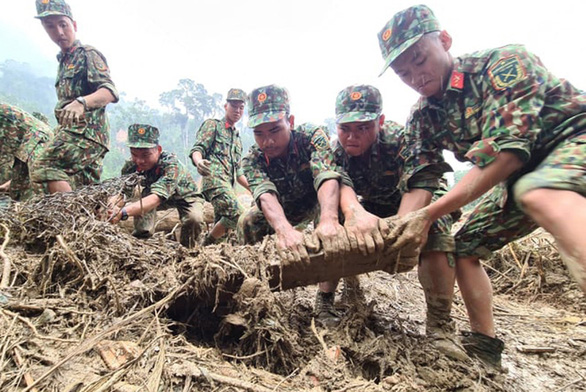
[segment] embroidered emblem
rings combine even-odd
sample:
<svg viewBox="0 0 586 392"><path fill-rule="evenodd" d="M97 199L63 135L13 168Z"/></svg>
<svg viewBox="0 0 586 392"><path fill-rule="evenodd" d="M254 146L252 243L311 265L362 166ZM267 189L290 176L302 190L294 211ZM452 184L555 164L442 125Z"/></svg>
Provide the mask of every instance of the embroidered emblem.
<svg viewBox="0 0 586 392"><path fill-rule="evenodd" d="M321 151L327 149L329 146L328 140L328 136L326 134L322 129L317 129L312 138L311 143L315 148L317 151Z"/></svg>
<svg viewBox="0 0 586 392"><path fill-rule="evenodd" d="M137 131L138 134L142 135L146 134L144 133L146 132L144 128L139 128Z"/></svg>
<svg viewBox="0 0 586 392"><path fill-rule="evenodd" d="M94 64L97 69L102 72L107 71L108 69L108 68L104 62L101 59L97 58L95 59L94 60Z"/></svg>
<svg viewBox="0 0 586 392"><path fill-rule="evenodd" d="M501 91L510 87L517 83L517 82L526 78L526 70L521 61L518 55L512 55L501 59L488 70L488 74L494 88Z"/></svg>
<svg viewBox="0 0 586 392"><path fill-rule="evenodd" d="M42 0L43 5L44 4L47 4L51 1L49 0Z"/></svg>
<svg viewBox="0 0 586 392"><path fill-rule="evenodd" d="M457 71L453 71L452 74L450 83L451 87L462 90L464 86L464 77L463 73Z"/></svg>
<svg viewBox="0 0 586 392"><path fill-rule="evenodd" d="M382 36L383 41L388 41L390 38L392 34L392 29L388 28L390 29L385 30Z"/></svg>
<svg viewBox="0 0 586 392"><path fill-rule="evenodd" d="M75 65L73 64L69 64L67 67L67 69L74 69L75 67Z"/></svg>
<svg viewBox="0 0 586 392"><path fill-rule="evenodd" d="M473 116L480 111L480 106L475 106L477 107L467 107L465 111L465 118L467 119Z"/></svg>
<svg viewBox="0 0 586 392"><path fill-rule="evenodd" d="M267 94L263 92L264 93L260 93L257 98L258 102L261 103L265 102L267 98Z"/></svg>
<svg viewBox="0 0 586 392"><path fill-rule="evenodd" d="M362 94L359 92L352 92L350 96L351 100L355 101L358 100L362 97Z"/></svg>

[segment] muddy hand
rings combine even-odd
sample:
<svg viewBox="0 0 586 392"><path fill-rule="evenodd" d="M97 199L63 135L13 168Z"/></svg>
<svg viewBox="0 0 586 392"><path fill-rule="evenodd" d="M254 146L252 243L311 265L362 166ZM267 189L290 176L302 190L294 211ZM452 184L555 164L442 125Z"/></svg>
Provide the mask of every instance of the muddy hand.
<svg viewBox="0 0 586 392"><path fill-rule="evenodd" d="M58 117L60 125L67 126L71 126L79 124L83 122L84 109L83 104L76 101L72 101L60 110L58 110Z"/></svg>
<svg viewBox="0 0 586 392"><path fill-rule="evenodd" d="M395 241L390 247L389 251L398 251L405 247L416 248L422 247L427 241L428 232L432 222L428 212L425 208L420 210L414 211L395 221L396 225L392 227L390 237L395 239Z"/></svg>
<svg viewBox="0 0 586 392"><path fill-rule="evenodd" d="M309 256L305 246L303 234L292 228L291 229L277 234L277 249L279 254L285 263L302 262L309 263Z"/></svg>
<svg viewBox="0 0 586 392"><path fill-rule="evenodd" d="M344 225L348 236L351 249L355 251L359 250L364 255L373 254L378 250L382 250L384 247L383 232L380 231L382 226L383 230L386 225L381 226L380 222L381 220L376 216L365 211L353 214L352 216L347 218Z"/></svg>
<svg viewBox="0 0 586 392"><path fill-rule="evenodd" d="M314 241L317 241L318 238L321 243L324 253L325 260L331 260L350 251L350 245L348 237L343 227L336 221L334 222L320 222L316 228L314 235L315 236Z"/></svg>
<svg viewBox="0 0 586 392"><path fill-rule="evenodd" d="M210 175L211 173L211 168L210 170L211 162L206 159L202 159L197 162L197 170L199 174L205 177Z"/></svg>

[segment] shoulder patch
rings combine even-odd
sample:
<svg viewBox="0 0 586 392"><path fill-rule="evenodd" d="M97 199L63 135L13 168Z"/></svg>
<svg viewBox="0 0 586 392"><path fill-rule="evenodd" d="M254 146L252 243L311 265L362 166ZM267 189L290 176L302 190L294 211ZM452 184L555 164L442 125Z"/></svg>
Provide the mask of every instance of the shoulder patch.
<svg viewBox="0 0 586 392"><path fill-rule="evenodd" d="M488 69L488 74L492 84L495 89L501 91L506 89L514 85L519 81L525 79L527 75L526 70L521 61L518 55L512 55L500 59Z"/></svg>
<svg viewBox="0 0 586 392"><path fill-rule="evenodd" d="M104 72L108 70L108 68L104 61L98 56L95 56L94 59L94 65L99 71Z"/></svg>
<svg viewBox="0 0 586 392"><path fill-rule="evenodd" d="M320 151L329 148L329 139L326 133L321 128L316 130L311 140L311 144L315 147L316 150Z"/></svg>

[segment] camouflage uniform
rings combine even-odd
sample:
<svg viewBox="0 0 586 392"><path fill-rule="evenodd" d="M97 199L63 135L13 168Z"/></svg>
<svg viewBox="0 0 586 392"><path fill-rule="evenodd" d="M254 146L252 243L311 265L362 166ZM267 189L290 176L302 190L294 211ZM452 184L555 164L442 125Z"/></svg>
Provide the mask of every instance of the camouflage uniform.
<svg viewBox="0 0 586 392"><path fill-rule="evenodd" d="M15 200L25 200L30 198L35 194L40 194L44 192L44 188L39 184L31 184L29 174L32 165L48 141L52 137L53 132L50 126L17 107L0 102L0 138L3 142L0 146L0 156L6 157L6 180L11 179L10 196Z"/></svg>
<svg viewBox="0 0 586 392"><path fill-rule="evenodd" d="M361 203L367 211L381 218L389 217L395 215L399 208L402 196L398 188L403 169L403 162L399 154L403 141L403 131L404 127L392 121L386 121L378 134L378 139L371 147L368 160L349 156L337 140L334 143L333 148L336 162L349 176L352 181L354 189L357 195L361 196ZM453 222L461 214L457 213L453 215L446 215L432 224L424 251L434 251L453 252L455 248L454 238L450 233ZM441 187L434 192L432 200L436 200L448 191L444 183Z"/></svg>
<svg viewBox="0 0 586 392"><path fill-rule="evenodd" d="M309 124L304 124L292 130L286 158L269 159L256 145L251 148L249 154L243 158L241 166L251 188L256 205L241 216L238 223L238 237L242 243L253 243L261 240L263 236L274 233L260 209L259 199L262 194L270 192L277 196L288 220L293 226L317 218L319 214L317 191L324 181L332 179L340 180L351 186L351 182L345 173L336 165L326 132L320 127ZM288 98L281 88L274 86L256 89L250 97L249 108L249 127L254 127L264 122L277 121L289 112ZM265 101L280 108L271 113L265 112L263 116L253 115L259 110L257 101Z"/></svg>
<svg viewBox="0 0 586 392"><path fill-rule="evenodd" d="M58 126L53 140L35 162L31 176L34 182L60 181L68 181L72 188L99 183L102 170L102 161L109 148L109 124L104 106L86 111L79 124L70 127ZM59 65L56 87L58 100L55 110L56 117L59 110L76 99L93 93L101 88L107 88L118 102L119 97L118 92L111 78L105 57L96 49L88 45L83 45L77 39L66 53L60 52L57 57ZM37 0L38 19L51 15L64 15L72 18L70 7L63 0Z"/></svg>
<svg viewBox="0 0 586 392"><path fill-rule="evenodd" d="M161 203L158 208L146 213L142 216L134 218L134 230L133 235L140 238L151 237L155 230L156 210L164 210L170 208L177 208L182 223L181 234L181 242L184 246L192 247L201 231L203 204L203 199L198 192L196 183L174 154L163 151L160 156L156 165L149 170L141 173L144 177L141 186L141 198L154 194L160 197ZM154 141L155 148L158 144L158 129L148 125L134 124L129 127L129 138L128 145L132 148L152 148L147 146ZM125 163L121 171L122 175L137 172L137 165L130 160Z"/></svg>
<svg viewBox="0 0 586 392"><path fill-rule="evenodd" d="M190 152L190 157L194 152L199 151L204 159L208 159L211 163L210 167L211 175L202 177L201 191L206 200L213 204L215 221L221 223L225 228L235 229L239 216L243 213L243 208L238 201L234 189L236 179L244 174L239 166L242 153L242 145L239 133L235 126L230 126L225 117L220 120L208 119L203 123L197 133L195 142ZM237 100L246 101L246 94L241 90L231 89L226 100Z"/></svg>
<svg viewBox="0 0 586 392"><path fill-rule="evenodd" d="M460 161L469 161L482 168L490 164L501 151L513 152L524 163L523 167L505 182L494 187L482 200L469 219L456 235L457 255L462 256L486 256L508 243L533 231L537 226L523 212L516 203L520 196L533 189L546 188L574 191L586 197L586 95L568 82L553 75L544 67L539 58L520 45L511 45L478 52L456 58L447 89L441 100L422 97L414 107L407 125L405 141L405 175L401 182L403 190L417 188L428 182L430 172L441 172L445 164L442 154L443 149L451 150ZM439 30L439 25L429 9L425 9L429 19L423 22L404 12L403 17L391 20L378 36L386 67L407 47L419 39L421 35L406 40L407 45L397 44L409 34Z"/></svg>

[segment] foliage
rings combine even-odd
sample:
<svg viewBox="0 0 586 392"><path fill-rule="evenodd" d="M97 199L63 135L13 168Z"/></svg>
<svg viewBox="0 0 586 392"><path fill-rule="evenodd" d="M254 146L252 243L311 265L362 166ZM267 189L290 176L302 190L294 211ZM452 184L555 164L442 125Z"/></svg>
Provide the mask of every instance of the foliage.
<svg viewBox="0 0 586 392"><path fill-rule="evenodd" d="M12 60L7 60L0 64L0 101L12 104L30 112L40 112L45 114L50 120L53 125L57 124L53 115L53 110L57 101L55 92L54 79L35 74L30 65Z"/></svg>

